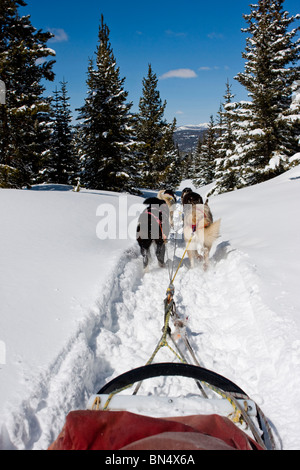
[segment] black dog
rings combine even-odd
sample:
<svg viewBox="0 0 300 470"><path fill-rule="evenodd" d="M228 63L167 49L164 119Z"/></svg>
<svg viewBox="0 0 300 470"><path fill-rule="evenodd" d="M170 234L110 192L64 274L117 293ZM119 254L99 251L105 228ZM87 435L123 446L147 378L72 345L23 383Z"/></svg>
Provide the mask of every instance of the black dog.
<svg viewBox="0 0 300 470"><path fill-rule="evenodd" d="M170 230L170 216L168 204L164 200L154 197L145 200L144 203L148 206L142 213L139 218L137 228L137 241L140 247L143 260L143 265L145 269L148 265L150 248L153 241L156 245L156 255L159 264L162 268L164 266L165 250L165 246Z"/></svg>
<svg viewBox="0 0 300 470"><path fill-rule="evenodd" d="M195 209L198 203L199 204L203 204L203 200L200 194L193 192L191 188L184 188L181 195L181 202L183 207L182 218L184 224L185 217L192 212L193 216L196 214Z"/></svg>
<svg viewBox="0 0 300 470"><path fill-rule="evenodd" d="M165 191L164 189L164 194L171 196L173 200L173 202L172 200L173 204L176 204L177 201L176 196L173 190L171 189L166 189Z"/></svg>
<svg viewBox="0 0 300 470"><path fill-rule="evenodd" d="M203 204L203 200L200 194L194 192L189 188L185 188L182 192L181 199L183 206L186 205L192 205L199 204Z"/></svg>
<svg viewBox="0 0 300 470"><path fill-rule="evenodd" d="M192 191L193 190L189 187L187 187L183 189L181 193L181 202L183 205L183 200L184 196L188 193L191 193Z"/></svg>

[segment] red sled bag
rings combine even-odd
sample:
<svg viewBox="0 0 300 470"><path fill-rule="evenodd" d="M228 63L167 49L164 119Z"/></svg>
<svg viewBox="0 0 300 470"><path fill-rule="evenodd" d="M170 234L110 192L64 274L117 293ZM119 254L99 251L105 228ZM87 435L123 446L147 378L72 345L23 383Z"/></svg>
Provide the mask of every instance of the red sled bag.
<svg viewBox="0 0 300 470"><path fill-rule="evenodd" d="M86 411L71 411L66 419L64 428L54 443L50 446L48 450L263 450L259 445L227 418L216 415L202 415L168 418L154 418L123 411Z"/></svg>
<svg viewBox="0 0 300 470"><path fill-rule="evenodd" d="M274 438L269 425L262 412L237 385L216 373L200 367L182 363L159 363L144 366L124 373L103 386L96 396L92 396L88 404L88 410L71 411L67 416L63 429L48 450L167 450L259 450L276 449ZM135 399L138 386L131 396L121 395L118 403L116 394L130 387L135 383L160 376L175 376L193 378L198 385L205 384L224 400L217 400L219 407L223 413L212 411L206 415L201 409L200 397L185 410L192 409L181 416L175 417L156 417L150 416L151 396L143 397L136 408L148 410L137 414L134 408L138 403ZM227 401L235 405L236 411L241 413L240 417L252 434L253 438L242 430L240 426L236 425L228 418L228 409L224 417L224 403ZM160 397L160 399L166 398L171 402L170 415L173 411L174 399L169 397ZM213 398L205 397L203 401L209 403ZM243 402L244 410L236 398ZM141 403L146 404L146 408L140 407ZM180 401L183 407L188 404ZM157 402L153 408L157 410ZM165 402L162 407L166 408Z"/></svg>

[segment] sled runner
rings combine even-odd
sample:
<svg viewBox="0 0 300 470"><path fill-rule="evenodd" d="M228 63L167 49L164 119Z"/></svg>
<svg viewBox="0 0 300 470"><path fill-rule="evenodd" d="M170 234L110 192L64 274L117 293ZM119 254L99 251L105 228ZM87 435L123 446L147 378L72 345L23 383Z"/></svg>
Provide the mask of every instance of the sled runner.
<svg viewBox="0 0 300 470"><path fill-rule="evenodd" d="M85 411L72 411L67 417L64 428L54 443L50 446L50 450L258 450L273 449L273 439L264 416L259 408L237 385L220 375L208 370L194 365L177 363L160 363L147 365L127 372L117 377L102 387L97 394L91 397ZM183 398L125 395L120 394L135 383L153 378L159 376L174 376L187 377L199 381L216 396L207 399L197 396ZM151 412L157 413L162 406L165 411L167 403L170 417L155 418L150 416ZM174 416L178 404L185 415ZM242 421L246 430L241 429ZM232 413L236 417L230 420Z"/></svg>

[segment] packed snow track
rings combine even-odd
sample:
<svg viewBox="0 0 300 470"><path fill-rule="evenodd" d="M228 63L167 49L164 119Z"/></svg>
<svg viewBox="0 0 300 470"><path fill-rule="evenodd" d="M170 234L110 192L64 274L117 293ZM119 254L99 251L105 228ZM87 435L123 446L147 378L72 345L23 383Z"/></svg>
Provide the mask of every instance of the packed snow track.
<svg viewBox="0 0 300 470"><path fill-rule="evenodd" d="M72 338L47 374L43 374L36 382L33 395L24 400L18 413L14 412L9 423L9 434L14 438L11 446L20 449L46 449L61 430L67 413L74 409L85 409L88 397L107 381L128 370L144 365L152 353L161 334L164 313L163 302L169 282L169 271L158 267L154 258L148 272L143 273L138 247L134 246L122 256L112 276L108 281L96 307L92 310L84 323L80 324L77 335ZM220 241L211 259L210 268L205 273L200 265L191 270L185 258L175 280L175 300L178 314L187 322L188 337L201 365L223 375L236 383L263 407L266 416L272 416L277 393L272 384L278 380L278 364L275 359L270 368L272 338L266 337L268 320L273 321L273 313L262 304L257 289L255 267L251 266L246 256L236 250L226 241ZM143 392L174 396L198 392L194 384L186 378L156 378L143 384ZM161 349L155 362L173 361L174 357L169 349ZM184 250L180 241L173 262L177 265ZM284 328L280 319L276 318L279 332ZM290 415L286 426L292 426ZM174 250L169 245L168 254Z"/></svg>

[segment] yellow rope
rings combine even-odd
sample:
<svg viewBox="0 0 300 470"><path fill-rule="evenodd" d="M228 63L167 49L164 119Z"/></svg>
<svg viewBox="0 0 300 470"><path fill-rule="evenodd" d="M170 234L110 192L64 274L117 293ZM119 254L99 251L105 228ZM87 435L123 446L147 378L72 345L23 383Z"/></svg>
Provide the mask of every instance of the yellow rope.
<svg viewBox="0 0 300 470"><path fill-rule="evenodd" d="M160 340L154 351L149 359L146 364L147 365L152 364L153 360L158 352L162 347L167 346L175 355L175 356L183 362L185 362L185 360L177 354L175 350L169 345L166 338L168 333L169 323L170 317L172 312L173 296L173 290L171 286L172 285L170 285L167 291L167 296L166 303L168 303L167 307L166 308L165 321L164 325L162 338Z"/></svg>
<svg viewBox="0 0 300 470"><path fill-rule="evenodd" d="M166 301L167 305L165 315L165 321L163 330L163 334L159 342L151 356L145 365L148 365L152 363L155 357L158 352L162 347L167 346L175 355L178 358L183 362L185 362L168 343L166 338L168 333L169 321L171 314L172 310L173 298L173 290L170 284L167 293L167 297ZM109 395L105 404L102 410L107 410L110 402L114 395L130 387L134 384L130 384L125 387L117 390L113 392Z"/></svg>
<svg viewBox="0 0 300 470"><path fill-rule="evenodd" d="M127 389L128 388L129 388L134 384L130 384L120 389L116 390L109 395L105 404L103 408L103 411L105 411L107 410L110 403L110 402L114 396L115 395Z"/></svg>
<svg viewBox="0 0 300 470"><path fill-rule="evenodd" d="M99 410L100 408L101 400L99 396L96 396L91 408L93 409L91 410Z"/></svg>
<svg viewBox="0 0 300 470"><path fill-rule="evenodd" d="M165 321L163 330L163 334L159 342L151 356L145 365L148 365L152 363L157 353L162 347L167 346L181 362L186 363L186 361L183 356L177 353L168 343L166 338L169 331L169 322L172 311L173 303L173 293L174 295L173 283L175 279L186 253L190 245L194 235L193 233L190 238L179 264L168 289L167 290L167 297L165 302L166 306L165 317ZM233 413L229 417L236 423L242 423L243 421L248 425L250 425L251 430L257 442L265 449L265 445L261 437L257 432L253 423L247 419L247 402L244 402L244 409L240 406L235 397L234 397L229 393L224 392L208 383L207 382L199 381L201 384L205 384L211 390L218 394L223 398L229 401L229 402L233 408ZM111 400L112 400L113 396L131 387L134 384L130 384L111 393L108 398L102 410L107 410ZM99 397L96 397L92 406L92 409L99 410L101 401ZM142 382L140 382L136 389L136 393Z"/></svg>
<svg viewBox="0 0 300 470"><path fill-rule="evenodd" d="M161 348L167 346L181 362L186 363L185 359L178 354L168 343L166 338L168 333L170 316L171 316L173 303L173 293L174 295L173 283L175 279L183 260L191 242L194 234L192 234L181 259L174 276L167 290L166 307L164 328L163 329L163 334L158 344L146 364L147 365L151 364L157 354ZM114 395L130 387L134 384L130 384L123 389L116 390L110 394L102 410L107 410L110 402ZM138 389L140 384L136 388L135 394ZM99 409L99 402L98 405L98 409Z"/></svg>
<svg viewBox="0 0 300 470"><path fill-rule="evenodd" d="M189 246L191 243L192 239L194 235L194 233L192 233L192 234L187 245L183 255L180 261L174 276L171 282L171 284L173 284L180 267L185 256L188 250Z"/></svg>

